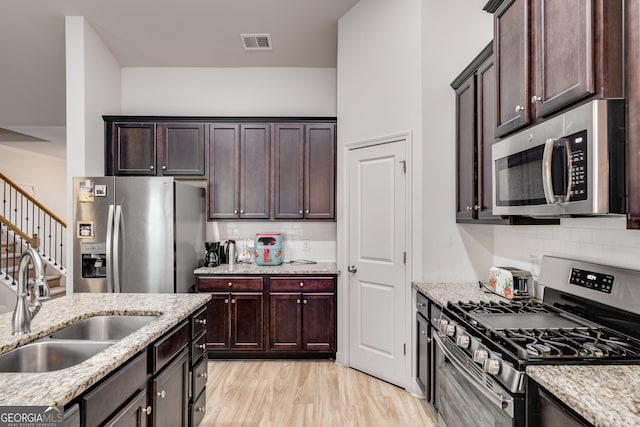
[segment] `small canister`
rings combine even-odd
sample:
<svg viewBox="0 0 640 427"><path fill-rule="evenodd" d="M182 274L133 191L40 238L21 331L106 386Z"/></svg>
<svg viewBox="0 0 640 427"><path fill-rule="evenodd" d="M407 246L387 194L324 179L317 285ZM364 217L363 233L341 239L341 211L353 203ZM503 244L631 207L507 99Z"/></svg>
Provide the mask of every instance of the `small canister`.
<svg viewBox="0 0 640 427"><path fill-rule="evenodd" d="M283 261L283 248L282 250L283 236L279 233L272 233L270 234L256 234L253 252L255 263L258 265L280 265Z"/></svg>

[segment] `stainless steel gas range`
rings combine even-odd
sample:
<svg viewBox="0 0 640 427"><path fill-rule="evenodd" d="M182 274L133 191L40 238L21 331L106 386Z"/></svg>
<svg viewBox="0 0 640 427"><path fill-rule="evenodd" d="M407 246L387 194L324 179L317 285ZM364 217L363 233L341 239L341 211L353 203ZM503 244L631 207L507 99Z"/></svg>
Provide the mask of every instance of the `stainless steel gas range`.
<svg viewBox="0 0 640 427"><path fill-rule="evenodd" d="M450 427L515 426L538 426L537 404L527 392L526 366L534 364L604 364L615 363L640 364L640 272L556 257L543 257L538 283L545 288L542 300L491 302L449 302L435 322L435 383L434 402L438 410L440 424Z"/></svg>

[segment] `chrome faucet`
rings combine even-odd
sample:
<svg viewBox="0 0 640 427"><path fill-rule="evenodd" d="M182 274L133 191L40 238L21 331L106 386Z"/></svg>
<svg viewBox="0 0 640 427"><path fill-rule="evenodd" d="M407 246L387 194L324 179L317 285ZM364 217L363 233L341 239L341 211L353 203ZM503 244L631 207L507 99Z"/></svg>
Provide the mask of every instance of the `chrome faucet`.
<svg viewBox="0 0 640 427"><path fill-rule="evenodd" d="M29 333L31 320L35 317L42 305L40 301L49 299L50 295L50 291L46 279L42 260L40 256L33 247L29 247L21 253L18 275L17 300L12 319L13 331L13 335L19 335ZM33 284L30 287L27 271L30 259L33 261L35 272ZM34 299L33 303L29 303L29 287L34 291Z"/></svg>

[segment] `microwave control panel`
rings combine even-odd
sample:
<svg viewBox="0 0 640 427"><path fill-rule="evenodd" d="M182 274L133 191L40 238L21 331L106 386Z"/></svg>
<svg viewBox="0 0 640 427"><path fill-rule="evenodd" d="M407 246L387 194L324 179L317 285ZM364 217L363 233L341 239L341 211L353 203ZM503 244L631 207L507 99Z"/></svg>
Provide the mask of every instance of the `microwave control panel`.
<svg viewBox="0 0 640 427"><path fill-rule="evenodd" d="M587 131L585 130L566 137L569 140L571 152L571 169L569 173L571 174L571 185L570 200L575 201L586 200L588 195L587 190Z"/></svg>

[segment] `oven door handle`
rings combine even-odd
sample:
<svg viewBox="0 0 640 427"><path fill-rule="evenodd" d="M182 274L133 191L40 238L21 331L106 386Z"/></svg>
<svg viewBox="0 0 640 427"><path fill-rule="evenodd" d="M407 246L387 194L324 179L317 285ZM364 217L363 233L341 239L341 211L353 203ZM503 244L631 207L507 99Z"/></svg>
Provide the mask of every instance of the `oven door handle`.
<svg viewBox="0 0 640 427"><path fill-rule="evenodd" d="M452 365L458 372L464 376L466 380L474 386L477 390L494 404L494 405L503 410L512 418L514 417L514 403L512 398L504 393L496 393L479 383L456 358L444 344L438 333L433 334L433 335L439 347L450 361Z"/></svg>
<svg viewBox="0 0 640 427"><path fill-rule="evenodd" d="M554 204L565 203L569 201L572 183L571 170L572 165L570 144L568 138L560 138L558 139L548 139L545 143L543 154L542 169L543 190L547 204ZM552 178L553 161L552 160L553 151L555 147L560 147L564 148L566 157L566 164L562 166L567 169L565 169L567 177L567 185L565 194L556 196L554 192Z"/></svg>

